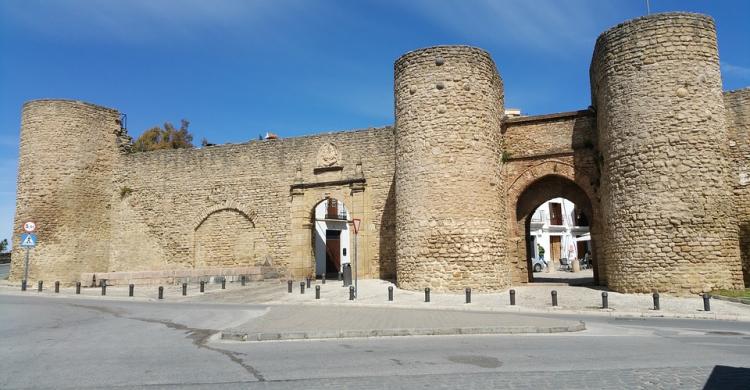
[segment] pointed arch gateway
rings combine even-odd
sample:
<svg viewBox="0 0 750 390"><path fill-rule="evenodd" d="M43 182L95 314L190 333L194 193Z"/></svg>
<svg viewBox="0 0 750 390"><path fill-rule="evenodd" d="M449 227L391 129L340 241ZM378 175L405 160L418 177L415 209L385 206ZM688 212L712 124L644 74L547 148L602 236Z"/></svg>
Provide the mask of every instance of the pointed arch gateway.
<svg viewBox="0 0 750 390"><path fill-rule="evenodd" d="M600 227L597 222L600 218L598 204L594 197L590 179L576 170L573 165L561 161L549 160L531 166L513 180L507 191L509 203L511 245L510 250L511 261L514 265L514 283L535 282L532 260L536 253L531 233L532 216L539 207L551 199L564 198L575 204L575 212L589 223L590 235L590 243L594 283L601 284L600 275L604 275L604 263L598 260L596 250Z"/></svg>

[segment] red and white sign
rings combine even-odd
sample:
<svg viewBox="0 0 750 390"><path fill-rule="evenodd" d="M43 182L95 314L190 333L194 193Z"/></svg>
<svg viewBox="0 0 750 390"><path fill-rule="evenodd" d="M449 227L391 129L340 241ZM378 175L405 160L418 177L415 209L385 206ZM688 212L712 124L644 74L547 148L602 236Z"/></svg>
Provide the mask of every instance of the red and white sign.
<svg viewBox="0 0 750 390"><path fill-rule="evenodd" d="M36 229L36 225L34 222L30 221L23 223L23 228L25 232L29 233L33 233Z"/></svg>
<svg viewBox="0 0 750 390"><path fill-rule="evenodd" d="M358 234L359 229L361 221L360 219L353 219L352 221L353 223L355 234Z"/></svg>

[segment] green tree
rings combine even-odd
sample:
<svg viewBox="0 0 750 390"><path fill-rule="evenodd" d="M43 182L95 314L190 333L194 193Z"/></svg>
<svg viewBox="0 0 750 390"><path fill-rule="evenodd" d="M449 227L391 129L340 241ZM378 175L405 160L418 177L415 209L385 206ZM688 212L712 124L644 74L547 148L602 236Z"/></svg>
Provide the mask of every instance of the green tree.
<svg viewBox="0 0 750 390"><path fill-rule="evenodd" d="M144 132L134 143L132 151L148 151L166 149L193 148L192 142L193 138L192 134L188 131L189 121L182 118L180 128L176 129L170 122L166 122L163 127L154 127Z"/></svg>
<svg viewBox="0 0 750 390"><path fill-rule="evenodd" d="M7 239L2 239L4 240L0 241L0 253L7 251L8 247L8 243Z"/></svg>

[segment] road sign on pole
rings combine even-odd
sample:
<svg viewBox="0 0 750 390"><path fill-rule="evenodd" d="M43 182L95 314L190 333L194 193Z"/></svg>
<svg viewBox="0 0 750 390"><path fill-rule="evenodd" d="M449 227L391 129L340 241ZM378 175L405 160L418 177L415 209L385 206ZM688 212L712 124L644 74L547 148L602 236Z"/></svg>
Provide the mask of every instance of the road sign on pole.
<svg viewBox="0 0 750 390"><path fill-rule="evenodd" d="M20 245L25 248L31 248L35 247L37 242L37 238L35 234L27 233L29 234L22 234L21 237L21 243Z"/></svg>
<svg viewBox="0 0 750 390"><path fill-rule="evenodd" d="M360 219L352 219L355 234L354 257L354 283L355 287L354 290L355 294L355 298L357 298L358 290L358 277L357 273L358 255L358 245L357 247L358 241L358 233L361 221Z"/></svg>
<svg viewBox="0 0 750 390"><path fill-rule="evenodd" d="M353 219L352 221L353 223L355 234L358 234L359 229L361 221L360 219Z"/></svg>
<svg viewBox="0 0 750 390"><path fill-rule="evenodd" d="M35 234L30 233L26 233L21 235L21 241L20 246L26 249L25 257L24 272L24 277L22 281L22 291L25 291L26 289L28 279L29 259L29 253L31 248L35 247L37 242L37 238ZM30 229L31 231L35 230L36 225L32 222L28 222L24 224L24 230Z"/></svg>
<svg viewBox="0 0 750 390"><path fill-rule="evenodd" d="M36 225L35 223L31 221L28 221L23 224L23 230L28 233L33 233L36 229Z"/></svg>

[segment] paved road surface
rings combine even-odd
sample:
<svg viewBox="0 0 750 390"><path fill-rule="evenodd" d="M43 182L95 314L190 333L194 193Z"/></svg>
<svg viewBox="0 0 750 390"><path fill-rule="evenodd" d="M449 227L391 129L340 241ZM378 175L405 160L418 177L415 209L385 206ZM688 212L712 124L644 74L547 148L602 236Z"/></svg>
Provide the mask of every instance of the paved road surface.
<svg viewBox="0 0 750 390"><path fill-rule="evenodd" d="M750 323L699 320L649 319L615 320L601 317L559 316L568 319L573 318L586 320L588 331L559 335L443 336L243 343L212 340L213 331L239 324L264 315L267 305L223 305L199 303L131 302L25 296L0 296L0 388L238 388L280 389L319 388L333 389L454 388L470 389L503 388L537 389L542 388L714 388L739 388L750 382Z"/></svg>

